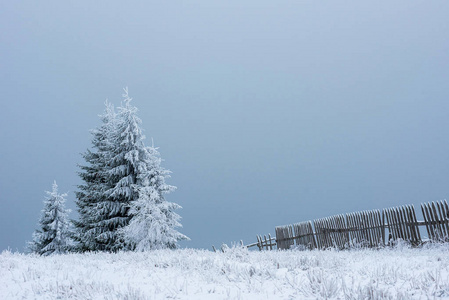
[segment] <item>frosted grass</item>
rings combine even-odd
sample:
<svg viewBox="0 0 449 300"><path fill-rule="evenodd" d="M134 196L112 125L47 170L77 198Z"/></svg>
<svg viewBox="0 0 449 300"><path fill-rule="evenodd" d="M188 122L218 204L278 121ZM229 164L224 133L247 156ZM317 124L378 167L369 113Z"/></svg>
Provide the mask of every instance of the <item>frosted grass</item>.
<svg viewBox="0 0 449 300"><path fill-rule="evenodd" d="M15 253L4 251L0 256L0 299L207 299L418 299L449 298L449 247L445 245L435 245L414 250L402 245L393 249L337 251L251 251L234 247L221 254L203 250L159 250L141 253L127 252L114 254L108 253L68 254L45 257Z"/></svg>

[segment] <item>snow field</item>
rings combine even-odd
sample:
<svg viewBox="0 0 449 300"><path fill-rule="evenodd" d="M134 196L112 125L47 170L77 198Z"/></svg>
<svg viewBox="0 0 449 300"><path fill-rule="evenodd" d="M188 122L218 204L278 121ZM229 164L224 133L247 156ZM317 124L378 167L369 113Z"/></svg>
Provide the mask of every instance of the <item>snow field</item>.
<svg viewBox="0 0 449 300"><path fill-rule="evenodd" d="M223 253L189 249L175 250L158 250L147 252L97 253L54 255L46 257L7 252L0 253L0 299L224 299L432 299L436 298L449 299L449 245L435 245L413 250L403 245L392 249L373 250L365 249L346 251L250 251L239 248L232 248Z"/></svg>

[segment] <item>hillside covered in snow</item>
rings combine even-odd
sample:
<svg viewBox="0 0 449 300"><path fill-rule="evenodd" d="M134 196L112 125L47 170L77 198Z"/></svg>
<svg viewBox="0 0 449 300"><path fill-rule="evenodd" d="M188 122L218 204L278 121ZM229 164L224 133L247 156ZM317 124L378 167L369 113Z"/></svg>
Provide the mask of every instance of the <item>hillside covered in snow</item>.
<svg viewBox="0 0 449 300"><path fill-rule="evenodd" d="M48 256L28 255L4 251L0 256L0 299L188 299L408 299L449 298L449 247L445 245L433 245L418 249L411 249L405 246L377 250L357 249L349 251L250 251L239 248L232 248L223 253L189 249L177 250L157 250L148 252L98 253L70 254Z"/></svg>

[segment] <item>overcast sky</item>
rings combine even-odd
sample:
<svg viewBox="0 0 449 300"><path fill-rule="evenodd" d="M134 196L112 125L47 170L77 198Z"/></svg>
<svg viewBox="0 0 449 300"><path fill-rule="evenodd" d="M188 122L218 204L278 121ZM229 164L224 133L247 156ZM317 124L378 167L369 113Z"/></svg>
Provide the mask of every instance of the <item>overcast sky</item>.
<svg viewBox="0 0 449 300"><path fill-rule="evenodd" d="M182 231L192 239L181 247L207 248L243 239L246 244L255 241L256 234L273 234L275 226L348 212L403 205L449 198L449 1L441 1L205 1L199 1L2 1L0 5L0 78L2 104L0 110L0 250L8 248L21 251L36 227L45 193L56 179L61 192L69 192L67 206L75 211L75 191L79 182L77 164L83 163L80 154L90 146L90 129L97 127L106 98L119 106L123 87L128 86L143 123L148 143L153 139L165 161L163 165L174 173L168 182L179 189L166 198L181 205Z"/></svg>

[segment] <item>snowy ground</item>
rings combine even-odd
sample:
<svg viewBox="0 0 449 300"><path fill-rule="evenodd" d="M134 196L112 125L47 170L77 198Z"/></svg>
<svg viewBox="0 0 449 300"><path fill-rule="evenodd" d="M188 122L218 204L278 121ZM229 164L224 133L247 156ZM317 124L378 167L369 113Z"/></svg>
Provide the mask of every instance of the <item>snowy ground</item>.
<svg viewBox="0 0 449 300"><path fill-rule="evenodd" d="M146 253L130 253L108 254L103 253L59 255L48 257L11 253L7 251L0 254L0 299L204 299L420 299L449 298L449 245L440 245L418 249L410 249L403 246L395 249L336 251L275 251L259 252L233 248L224 253L195 250L157 251Z"/></svg>

